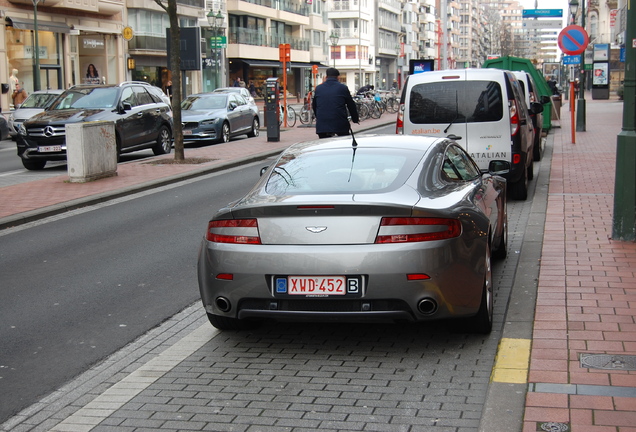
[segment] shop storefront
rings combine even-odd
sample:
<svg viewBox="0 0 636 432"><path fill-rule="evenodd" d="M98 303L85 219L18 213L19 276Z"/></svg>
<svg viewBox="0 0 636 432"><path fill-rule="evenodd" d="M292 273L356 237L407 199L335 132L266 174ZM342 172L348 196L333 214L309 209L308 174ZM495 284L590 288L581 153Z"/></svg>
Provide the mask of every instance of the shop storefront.
<svg viewBox="0 0 636 432"><path fill-rule="evenodd" d="M115 84L123 80L119 75L118 52L117 43L118 39L114 34L102 33L80 28L80 34L76 37L71 37L71 45L72 57L77 64L73 65L72 69L74 72L72 78L72 84Z"/></svg>
<svg viewBox="0 0 636 432"><path fill-rule="evenodd" d="M8 16L5 19L4 37L6 49L7 65L7 75L11 93L17 81L28 93L42 89L55 89L64 88L63 70L64 48L64 39L70 32L70 27L65 24L45 21L40 22L38 26L38 53L39 71L36 71L36 67L34 22ZM35 74L39 73L40 88L36 89Z"/></svg>
<svg viewBox="0 0 636 432"><path fill-rule="evenodd" d="M245 81L247 86L252 81L256 89L257 97L263 97L266 79L277 76L282 84L283 73L281 67L281 63L277 61L245 59L230 59L229 64L229 82L232 83L238 78ZM287 77L287 88L288 96L297 96L302 99L310 89L312 64L304 63L292 62L290 70Z"/></svg>

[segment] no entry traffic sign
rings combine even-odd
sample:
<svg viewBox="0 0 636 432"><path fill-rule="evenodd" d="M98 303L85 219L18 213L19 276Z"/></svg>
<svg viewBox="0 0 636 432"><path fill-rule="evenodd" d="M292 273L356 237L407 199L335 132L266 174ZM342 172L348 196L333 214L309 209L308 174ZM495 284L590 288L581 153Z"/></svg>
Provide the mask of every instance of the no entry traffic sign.
<svg viewBox="0 0 636 432"><path fill-rule="evenodd" d="M559 34L558 39L558 44L560 48L565 54L572 55L577 55L584 52L589 42L589 38L587 33L583 27L575 25L570 25L562 30Z"/></svg>

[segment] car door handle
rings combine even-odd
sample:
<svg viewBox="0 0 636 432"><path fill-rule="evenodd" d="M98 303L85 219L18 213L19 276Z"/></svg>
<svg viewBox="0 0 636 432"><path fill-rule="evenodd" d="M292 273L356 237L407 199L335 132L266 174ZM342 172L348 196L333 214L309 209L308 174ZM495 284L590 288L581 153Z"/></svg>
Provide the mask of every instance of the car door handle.
<svg viewBox="0 0 636 432"><path fill-rule="evenodd" d="M142 117L143 116L143 112L138 112L137 115L138 117Z"/></svg>
<svg viewBox="0 0 636 432"><path fill-rule="evenodd" d="M157 113L161 113L161 108L160 110L159 108L154 111Z"/></svg>

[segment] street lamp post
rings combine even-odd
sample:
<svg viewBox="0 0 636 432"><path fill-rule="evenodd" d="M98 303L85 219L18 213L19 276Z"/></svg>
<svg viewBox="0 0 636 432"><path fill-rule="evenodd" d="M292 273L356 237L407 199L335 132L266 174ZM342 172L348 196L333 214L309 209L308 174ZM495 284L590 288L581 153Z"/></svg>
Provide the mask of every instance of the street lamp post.
<svg viewBox="0 0 636 432"><path fill-rule="evenodd" d="M569 12L571 17L570 21L570 25L575 23L576 14L578 10L579 5L578 0L571 0L569 3Z"/></svg>
<svg viewBox="0 0 636 432"><path fill-rule="evenodd" d="M39 50L39 45L37 13L37 6L39 2L44 0L32 0L34 9L34 67L33 86L33 90L37 91L41 89L40 85L40 73Z"/></svg>
<svg viewBox="0 0 636 432"><path fill-rule="evenodd" d="M215 88L219 88L219 54L218 56L219 30L223 24L224 16L219 9L216 15L211 9L207 16L208 23L213 27L213 31L214 45L213 45L215 65Z"/></svg>
<svg viewBox="0 0 636 432"><path fill-rule="evenodd" d="M334 32L336 31L332 31L331 35L329 37L330 41L332 45L332 52L334 68L335 68L336 64L335 52L335 47L337 44L339 40L339 36Z"/></svg>
<svg viewBox="0 0 636 432"><path fill-rule="evenodd" d="M585 52L581 53L580 71L579 94L577 101L576 114L576 132L586 131L586 112L585 89ZM579 4L578 0L570 0L569 7L570 13L575 16L578 10ZM586 0L581 1L581 27L585 28L585 2Z"/></svg>

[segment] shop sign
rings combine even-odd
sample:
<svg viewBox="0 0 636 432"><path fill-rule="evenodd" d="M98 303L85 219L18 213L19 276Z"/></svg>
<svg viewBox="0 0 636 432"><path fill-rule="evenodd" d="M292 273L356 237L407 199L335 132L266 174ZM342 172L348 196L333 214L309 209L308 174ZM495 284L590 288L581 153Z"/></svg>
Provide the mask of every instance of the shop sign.
<svg viewBox="0 0 636 432"><path fill-rule="evenodd" d="M34 58L33 46L29 45L25 45L24 48L24 58ZM42 59L48 59L48 47L46 46L39 46L39 58Z"/></svg>
<svg viewBox="0 0 636 432"><path fill-rule="evenodd" d="M104 47L104 41L102 40L85 38L83 40L83 46L84 48L97 49L103 49Z"/></svg>

